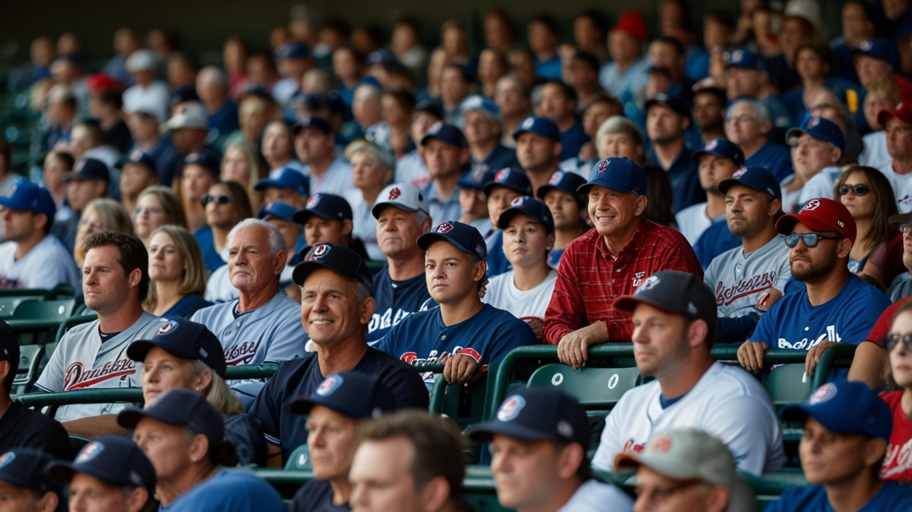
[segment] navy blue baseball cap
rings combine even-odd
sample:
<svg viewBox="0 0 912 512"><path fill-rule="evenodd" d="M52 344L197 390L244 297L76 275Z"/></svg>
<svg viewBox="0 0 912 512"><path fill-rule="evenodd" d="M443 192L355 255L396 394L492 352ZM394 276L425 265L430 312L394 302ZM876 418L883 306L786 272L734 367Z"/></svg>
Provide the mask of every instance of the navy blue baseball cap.
<svg viewBox="0 0 912 512"><path fill-rule="evenodd" d="M731 67L766 72L767 68L765 60L758 54L747 50L737 49L730 52L725 56L726 68Z"/></svg>
<svg viewBox="0 0 912 512"><path fill-rule="evenodd" d="M468 144L462 131L456 126L444 123L442 121L433 124L428 130L421 140L421 146L425 146L430 139L438 139L451 146L466 147Z"/></svg>
<svg viewBox="0 0 912 512"><path fill-rule="evenodd" d="M276 171L274 177L262 179L256 182L253 190L262 191L270 187L282 189L293 190L302 196L306 197L309 193L309 178L300 171L290 167L282 167Z"/></svg>
<svg viewBox="0 0 912 512"><path fill-rule="evenodd" d="M439 100L430 99L419 101L412 112L426 112L433 115L439 119L443 119L444 116L443 107Z"/></svg>
<svg viewBox="0 0 912 512"><path fill-rule="evenodd" d="M314 405L320 405L328 408L338 413L355 419L368 418L375 418L386 412L394 410L395 406L391 390L374 376L354 371L349 371L328 376L309 397L298 397L289 402L288 409L292 414L308 414Z"/></svg>
<svg viewBox="0 0 912 512"><path fill-rule="evenodd" d="M57 461L48 466L46 471L51 480L61 485L68 485L75 473L82 473L91 476L111 485L143 487L150 491L150 498L154 491L156 483L156 473L150 460L133 440L119 435L105 435L96 438L85 445L80 451L73 462Z"/></svg>
<svg viewBox="0 0 912 512"><path fill-rule="evenodd" d="M545 228L547 234L554 234L555 228L552 214L545 203L529 196L522 196L511 201L511 206L502 212L497 222L497 227L501 229L505 229L512 218L519 214L526 214L534 220L541 223Z"/></svg>
<svg viewBox="0 0 912 512"><path fill-rule="evenodd" d="M187 85L176 88L170 96L170 105L172 108L182 103L189 102L199 102L200 99L194 85Z"/></svg>
<svg viewBox="0 0 912 512"><path fill-rule="evenodd" d="M581 176L573 172L557 171L549 179L548 183L539 187L536 193L537 197L543 200L548 193L553 190L559 190L569 194L576 198L578 203L582 207L586 202L586 198L578 192L579 188L586 184L586 180Z"/></svg>
<svg viewBox="0 0 912 512"><path fill-rule="evenodd" d="M32 211L39 214L44 214L48 217L48 221L53 220L56 210L56 206L48 190L23 178L20 178L10 186L5 195L0 196L0 206L17 211Z"/></svg>
<svg viewBox="0 0 912 512"><path fill-rule="evenodd" d="M153 347L159 347L174 356L185 359L201 361L224 379L226 371L226 362L222 346L217 337L204 325L186 320L170 320L159 328L155 336L147 340L137 340L130 344L127 350L127 355L131 360L142 362Z"/></svg>
<svg viewBox="0 0 912 512"><path fill-rule="evenodd" d="M464 172L458 183L460 188L470 189L479 191L483 191L485 184L493 181L497 171L492 169L487 169L483 167L477 167L465 172Z"/></svg>
<svg viewBox="0 0 912 512"><path fill-rule="evenodd" d="M789 129L786 134L786 140L789 146L795 146L802 134L807 134L816 139L828 142L845 152L845 139L842 131L837 124L830 120L819 116L811 116L804 121L799 127Z"/></svg>
<svg viewBox="0 0 912 512"><path fill-rule="evenodd" d="M322 132L323 134L328 135L333 133L332 127L326 119L318 116L305 116L296 122L292 130L293 134L297 134L302 130L306 128L313 128Z"/></svg>
<svg viewBox="0 0 912 512"><path fill-rule="evenodd" d="M469 427L466 433L473 442L478 444L489 442L495 434L526 441L557 440L580 444L584 449L589 449L591 430L586 412L576 399L554 387L530 386L519 390L505 399L492 420Z"/></svg>
<svg viewBox="0 0 912 512"><path fill-rule="evenodd" d="M600 161L592 167L589 181L579 187L576 191L581 194L586 194L591 186L600 186L612 191L621 193L633 191L642 196L646 194L647 184L647 178L644 170L636 163L625 157L611 157Z"/></svg>
<svg viewBox="0 0 912 512"><path fill-rule="evenodd" d="M64 181L75 180L101 180L107 182L110 180L110 172L108 166L100 160L92 158L83 158L75 163L72 171L63 173L62 178Z"/></svg>
<svg viewBox="0 0 912 512"><path fill-rule="evenodd" d="M538 116L530 116L523 120L514 131L512 135L514 139L518 139L519 135L527 132L551 139L556 142L560 142L560 129L552 119Z"/></svg>
<svg viewBox="0 0 912 512"><path fill-rule="evenodd" d="M892 432L893 418L890 409L877 393L862 382L853 382L837 379L823 385L813 392L806 402L785 406L778 415L784 422L803 421L809 416L816 420L827 429L836 433L848 434L861 433L873 438L882 438L889 441Z"/></svg>
<svg viewBox="0 0 912 512"><path fill-rule="evenodd" d="M472 95L465 99L459 107L461 113L464 115L469 112L474 111L479 111L483 113L491 119L497 121L501 120L501 112L500 108L495 102L480 95Z"/></svg>
<svg viewBox="0 0 912 512"><path fill-rule="evenodd" d="M686 103L680 97L668 95L664 93L659 93L645 103L645 110L648 111L653 105L662 105L667 107L679 115L685 117L690 117L690 111Z"/></svg>
<svg viewBox="0 0 912 512"><path fill-rule="evenodd" d="M189 154L184 159L184 166L192 164L199 165L217 177L220 177L220 158L214 151L207 149L203 149L203 150Z"/></svg>
<svg viewBox="0 0 912 512"><path fill-rule="evenodd" d="M133 163L141 165L149 169L154 173L157 172L157 169L155 161L148 153L141 149L138 148L130 153L127 163Z"/></svg>
<svg viewBox="0 0 912 512"><path fill-rule="evenodd" d="M354 251L346 247L325 243L319 243L310 248L303 258L303 261L294 268L292 278L295 284L302 286L309 275L316 270L323 268L327 268L341 275L366 287L370 293L373 289L373 280L371 272L362 258Z"/></svg>
<svg viewBox="0 0 912 512"><path fill-rule="evenodd" d="M306 45L297 41L289 41L278 47L275 51L275 59L301 59L310 57L310 51Z"/></svg>
<svg viewBox="0 0 912 512"><path fill-rule="evenodd" d="M42 495L48 492L53 492L61 498L62 492L61 486L51 480L44 471L53 460L49 454L35 449L18 447L11 449L0 456L0 480L19 487L35 489Z"/></svg>
<svg viewBox="0 0 912 512"><path fill-rule="evenodd" d="M890 41L884 38L876 37L869 40L861 42L852 54L857 55L863 55L888 62L896 71L899 63L896 48Z"/></svg>
<svg viewBox="0 0 912 512"><path fill-rule="evenodd" d="M328 220L336 219L339 220L353 220L353 213L350 205L343 197L336 195L324 193L318 193L311 196L308 200L304 209L296 212L293 218L294 222L305 224L310 215L315 215L323 219Z"/></svg>
<svg viewBox="0 0 912 512"><path fill-rule="evenodd" d="M188 427L194 431L207 437L211 446L218 447L223 444L225 437L224 421L220 413L200 393L183 389L171 389L159 397L152 406L142 409L132 407L122 410L117 417L118 425L128 429L134 429L143 418L149 418L172 425Z"/></svg>
<svg viewBox="0 0 912 512"><path fill-rule="evenodd" d="M492 180L484 185L483 190L486 195L490 196L491 190L495 187L504 187L516 192L526 195L531 195L532 189L530 181L524 172L520 169L507 167L499 170L494 176Z"/></svg>
<svg viewBox="0 0 912 512"><path fill-rule="evenodd" d="M446 221L439 224L430 231L418 237L417 244L422 250L427 250L434 242L441 241L445 241L453 245L461 251L476 255L481 260L485 260L487 255L487 250L485 242L478 230L473 226L456 221Z"/></svg>
<svg viewBox="0 0 912 512"><path fill-rule="evenodd" d="M723 195L733 186L740 185L762 192L776 199L782 200L781 188L778 182L770 171L764 167L760 166L743 166L736 171L731 178L722 179L717 186Z"/></svg>
<svg viewBox="0 0 912 512"><path fill-rule="evenodd" d="M268 216L279 218L279 219L293 222L293 217L296 212L296 208L286 203L276 201L265 204L258 212L257 218L262 219Z"/></svg>
<svg viewBox="0 0 912 512"><path fill-rule="evenodd" d="M742 150L735 144L729 140L724 138L720 138L708 142L702 149L693 153L692 158L694 162L699 163L700 159L703 155L710 155L722 158L726 158L731 160L739 167L744 165L744 155Z"/></svg>

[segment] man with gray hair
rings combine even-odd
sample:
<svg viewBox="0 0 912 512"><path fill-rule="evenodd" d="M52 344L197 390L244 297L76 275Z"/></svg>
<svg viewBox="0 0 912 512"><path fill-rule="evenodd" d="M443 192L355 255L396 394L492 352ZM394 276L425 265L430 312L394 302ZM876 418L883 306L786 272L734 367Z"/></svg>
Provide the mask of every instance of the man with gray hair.
<svg viewBox="0 0 912 512"><path fill-rule="evenodd" d="M286 251L285 240L279 229L262 219L245 219L232 229L227 238L229 279L240 295L238 299L199 310L189 320L206 326L219 338L225 353L225 359L228 366L256 364L267 362L282 362L305 354L306 335L298 319L298 305L279 291L280 276L286 265ZM232 386L244 401L250 403L262 387L261 383L242 382Z"/></svg>
<svg viewBox="0 0 912 512"><path fill-rule="evenodd" d="M495 172L508 167L516 168L519 164L514 150L507 147L500 143L502 129L500 121L501 117L500 107L493 101L478 95L474 95L464 100L460 108L463 121L463 129L469 148L471 170L473 175L479 176L489 171Z"/></svg>
<svg viewBox="0 0 912 512"><path fill-rule="evenodd" d="M727 110L725 121L725 129L726 137L740 147L745 157L745 165L764 167L769 170L780 183L786 182L794 173L791 160L791 154L789 149L773 142L771 138L773 127L772 113L768 106L758 99L747 99L736 100Z"/></svg>
<svg viewBox="0 0 912 512"><path fill-rule="evenodd" d="M229 99L229 84L227 75L221 68L214 66L207 66L200 71L196 80L196 91L207 112L210 131L209 140L216 141L222 141L239 128L237 105Z"/></svg>

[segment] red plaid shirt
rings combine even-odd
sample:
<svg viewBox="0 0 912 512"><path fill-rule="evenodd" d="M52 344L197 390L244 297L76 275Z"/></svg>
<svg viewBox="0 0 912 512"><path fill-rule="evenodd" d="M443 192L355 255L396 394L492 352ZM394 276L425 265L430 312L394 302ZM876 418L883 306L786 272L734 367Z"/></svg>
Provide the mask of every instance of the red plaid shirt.
<svg viewBox="0 0 912 512"><path fill-rule="evenodd" d="M608 341L631 342L633 328L629 314L614 309L611 302L619 296L632 294L645 278L660 270L678 270L703 275L702 269L692 248L683 236L676 230L644 220L633 236L616 258L611 255L601 235L594 228L569 244L561 258L557 279L550 303L545 313L544 336L547 343L558 344L564 335L602 320L606 321L608 329Z"/></svg>

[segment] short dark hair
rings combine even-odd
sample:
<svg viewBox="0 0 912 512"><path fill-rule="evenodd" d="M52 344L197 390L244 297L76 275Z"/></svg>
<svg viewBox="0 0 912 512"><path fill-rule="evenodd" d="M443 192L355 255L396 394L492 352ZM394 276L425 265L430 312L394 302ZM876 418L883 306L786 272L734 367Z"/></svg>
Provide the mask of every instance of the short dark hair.
<svg viewBox="0 0 912 512"><path fill-rule="evenodd" d="M680 41L676 38L671 36L665 35L661 35L653 40L653 44L656 43L661 43L668 44L674 47L677 53L682 56L685 55L685 50L683 46Z"/></svg>
<svg viewBox="0 0 912 512"><path fill-rule="evenodd" d="M561 80L549 80L543 85L557 85L563 92L566 98L575 102L579 101L575 90L570 86L566 83Z"/></svg>
<svg viewBox="0 0 912 512"><path fill-rule="evenodd" d="M0 134L0 158L4 162L1 164L7 171L12 167L11 152L11 146L2 134Z"/></svg>
<svg viewBox="0 0 912 512"><path fill-rule="evenodd" d="M103 144L104 138L103 131L98 121L94 119L86 119L76 124L76 126L81 126L85 128L94 142L99 145Z"/></svg>
<svg viewBox="0 0 912 512"><path fill-rule="evenodd" d="M383 95L389 96L405 111L410 115L414 109L416 104L415 96L411 92L400 86L397 86L390 88L383 91Z"/></svg>
<svg viewBox="0 0 912 512"><path fill-rule="evenodd" d="M550 16L546 14L540 14L531 19L530 23L541 23L545 25L553 35L557 36L557 25L554 19Z"/></svg>
<svg viewBox="0 0 912 512"><path fill-rule="evenodd" d="M106 89L99 92L97 98L101 103L112 107L118 110L122 108L123 104L121 93L113 89Z"/></svg>
<svg viewBox="0 0 912 512"><path fill-rule="evenodd" d="M45 158L55 158L59 160L64 166L66 171L72 170L75 164L75 160L71 153L67 151L62 150L50 149ZM2 144L0 144L0 154L2 154ZM0 142L4 139L0 138Z"/></svg>
<svg viewBox="0 0 912 512"><path fill-rule="evenodd" d="M586 18L590 19L600 32L604 34L608 27L607 19L601 12L595 9L589 8L580 12L575 19Z"/></svg>
<svg viewBox="0 0 912 512"><path fill-rule="evenodd" d="M590 52L582 51L577 51L573 56L573 60L579 61L584 63L588 65L591 70L598 72L600 68L600 64L598 58Z"/></svg>
<svg viewBox="0 0 912 512"><path fill-rule="evenodd" d="M592 473L591 462L588 457L587 453L588 447L586 446L582 446L583 452L583 458L576 471L575 475L583 481L587 481L592 478ZM554 439L552 441L555 451L559 453L567 447L574 443L561 439Z"/></svg>
<svg viewBox="0 0 912 512"><path fill-rule="evenodd" d="M446 69L454 69L458 70L462 79L466 82L470 82L470 78L467 70L465 66L458 63L452 62L443 67Z"/></svg>
<svg viewBox="0 0 912 512"><path fill-rule="evenodd" d="M704 16L703 20L704 26L710 22L715 22L720 24L727 28L731 32L735 31L736 25L734 18L726 11L722 10L716 10Z"/></svg>
<svg viewBox="0 0 912 512"><path fill-rule="evenodd" d="M142 242L134 236L108 231L91 234L84 242L84 252L88 253L90 249L102 247L113 246L117 248L120 255L117 262L123 267L124 275L128 275L134 270L138 269L142 272L139 286L139 302L144 301L148 293L150 282L148 271L148 253Z"/></svg>

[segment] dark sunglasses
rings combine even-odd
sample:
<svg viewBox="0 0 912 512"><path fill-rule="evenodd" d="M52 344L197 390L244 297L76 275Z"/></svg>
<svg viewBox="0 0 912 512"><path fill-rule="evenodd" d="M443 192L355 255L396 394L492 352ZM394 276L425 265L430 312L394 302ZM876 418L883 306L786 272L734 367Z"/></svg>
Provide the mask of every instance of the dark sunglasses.
<svg viewBox="0 0 912 512"><path fill-rule="evenodd" d="M799 240L803 241L805 246L809 248L816 247L821 239L826 240L837 240L843 238L840 236L834 236L822 235L814 233L807 233L801 234L793 233L785 236L785 243L789 248L793 248L797 246Z"/></svg>
<svg viewBox="0 0 912 512"><path fill-rule="evenodd" d="M893 348L894 349L901 341L905 350L912 352L912 333L908 333L903 335L899 335L894 333L895 334L889 334L886 338L886 347L888 352L892 352Z"/></svg>
<svg viewBox="0 0 912 512"><path fill-rule="evenodd" d="M868 193L870 189L867 185L860 184L856 185L844 185L840 187L839 192L840 195L846 195L850 190L857 196L862 196Z"/></svg>
<svg viewBox="0 0 912 512"><path fill-rule="evenodd" d="M201 202L204 207L209 203L214 201L218 204L227 204L231 201L231 197L223 195L215 196L209 194L205 194L201 196Z"/></svg>

